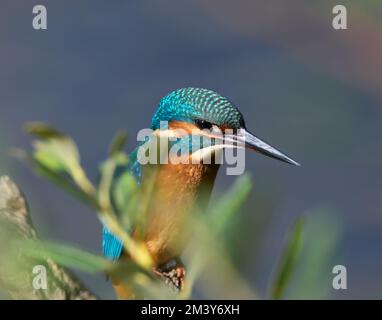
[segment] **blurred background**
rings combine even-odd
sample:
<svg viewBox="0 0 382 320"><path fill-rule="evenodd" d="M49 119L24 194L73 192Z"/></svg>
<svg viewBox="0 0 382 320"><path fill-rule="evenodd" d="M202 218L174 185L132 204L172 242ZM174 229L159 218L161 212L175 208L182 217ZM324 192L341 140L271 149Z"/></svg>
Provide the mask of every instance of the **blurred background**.
<svg viewBox="0 0 382 320"><path fill-rule="evenodd" d="M98 163L106 157L107 146L117 129L125 128L129 134L129 150L135 145L137 130L148 126L160 98L176 88L191 86L210 88L226 96L240 108L250 130L303 164L297 168L254 154L248 154L246 167L253 179L253 193L242 210L235 218L226 239L235 265L249 285L265 299L289 229L297 216L306 216L304 251L287 293L287 298L381 298L382 288L382 214L382 59L382 3L377 0L350 1L254 0L134 1L25 1L1 0L0 9L0 174L9 174L17 181L28 198L34 222L42 238L68 243L96 252L101 251L101 225L90 210L33 173L31 169L10 157L9 150L14 147L29 148L30 139L23 131L24 122L35 120L47 122L69 134L77 141L82 155L82 161L90 177L96 179ZM114 298L113 290L102 274L97 276L77 273L86 284L103 298ZM32 7L37 4L46 5L48 13L48 31L37 31L32 28ZM333 290L332 285L332 267L338 264L346 265L348 275L348 290ZM348 30L332 29L332 7L337 4L346 5L348 14ZM236 178L225 176L222 169L216 185L215 196ZM194 297L207 297L197 284Z"/></svg>

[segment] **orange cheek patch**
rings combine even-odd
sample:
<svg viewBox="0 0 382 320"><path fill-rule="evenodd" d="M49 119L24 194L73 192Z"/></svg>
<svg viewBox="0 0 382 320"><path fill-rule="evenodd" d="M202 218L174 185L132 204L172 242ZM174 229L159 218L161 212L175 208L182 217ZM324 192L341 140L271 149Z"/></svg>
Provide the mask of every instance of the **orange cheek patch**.
<svg viewBox="0 0 382 320"><path fill-rule="evenodd" d="M169 123L169 129L172 130L178 130L179 134L177 136L181 137L187 135L194 134L198 134L202 132L197 126L191 123L184 122L180 121L173 121Z"/></svg>

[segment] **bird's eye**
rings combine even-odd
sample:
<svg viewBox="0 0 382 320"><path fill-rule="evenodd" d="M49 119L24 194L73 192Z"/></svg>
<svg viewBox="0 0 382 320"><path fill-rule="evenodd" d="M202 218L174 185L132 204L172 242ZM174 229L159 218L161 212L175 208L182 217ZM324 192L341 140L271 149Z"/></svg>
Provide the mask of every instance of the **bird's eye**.
<svg viewBox="0 0 382 320"><path fill-rule="evenodd" d="M195 121L196 125L201 129L206 129L210 130L212 127L213 126L212 123L209 122L204 120L199 119Z"/></svg>

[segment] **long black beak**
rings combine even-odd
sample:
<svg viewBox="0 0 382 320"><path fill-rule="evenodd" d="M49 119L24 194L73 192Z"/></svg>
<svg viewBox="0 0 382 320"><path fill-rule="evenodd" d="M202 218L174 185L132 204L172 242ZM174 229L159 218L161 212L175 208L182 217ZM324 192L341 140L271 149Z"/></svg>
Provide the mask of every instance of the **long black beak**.
<svg viewBox="0 0 382 320"><path fill-rule="evenodd" d="M237 134L226 134L224 138L225 142L233 143L255 151L270 157L293 165L300 166L300 164L289 157L268 144L255 136L246 130L244 129L240 129Z"/></svg>

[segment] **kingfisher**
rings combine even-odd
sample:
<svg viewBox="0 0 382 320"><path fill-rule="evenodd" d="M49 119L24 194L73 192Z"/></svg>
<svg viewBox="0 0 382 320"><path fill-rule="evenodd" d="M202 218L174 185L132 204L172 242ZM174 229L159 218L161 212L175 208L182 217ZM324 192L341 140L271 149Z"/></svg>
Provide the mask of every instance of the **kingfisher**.
<svg viewBox="0 0 382 320"><path fill-rule="evenodd" d="M242 113L230 100L214 91L202 88L189 87L175 90L161 99L152 118L150 128L153 132L153 136L164 135L176 137L171 144L186 143L189 147L189 162L173 163L169 162L156 164L157 171L150 201L144 235L140 234L151 256L154 263L154 272L159 275L167 275L175 269L176 286L181 289L184 283L185 269L180 258L184 249L190 238L191 234L189 226L185 225L188 217L196 204L201 211L206 210L208 203L220 165L213 161L200 161L204 157L217 157L217 153L225 148L240 147L245 148L290 164L298 166L297 162L254 135L247 128ZM127 258L123 250L123 242L104 226L102 243L103 255L111 261ZM139 148L143 143L139 143L135 149L129 154L129 163L115 178L116 182L124 171L132 175L138 184L142 184L145 178L145 166L139 160ZM119 279L111 279L117 295L118 299L127 299L135 297L130 291ZM193 145L195 141L200 141L200 137L214 138L213 143ZM139 236L133 225L128 232L134 237ZM223 132L220 136L214 135L216 131ZM199 161L192 161L197 157ZM166 126L160 125L166 122Z"/></svg>

